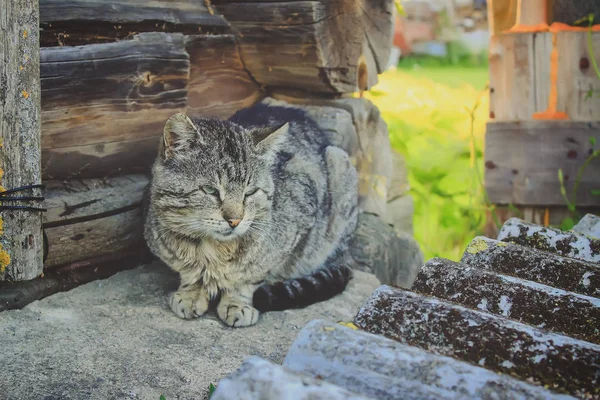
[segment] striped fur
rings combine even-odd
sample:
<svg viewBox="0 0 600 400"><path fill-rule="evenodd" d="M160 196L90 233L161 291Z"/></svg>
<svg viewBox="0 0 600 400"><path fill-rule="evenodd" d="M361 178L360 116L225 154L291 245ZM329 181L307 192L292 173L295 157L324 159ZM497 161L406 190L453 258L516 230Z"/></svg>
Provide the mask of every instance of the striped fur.
<svg viewBox="0 0 600 400"><path fill-rule="evenodd" d="M320 269L315 273L308 276L284 281L273 284L263 284L254 292L253 299L253 304L261 313L271 311L280 311L288 309L303 308L316 303L328 300L343 292L352 278L352 270L346 266L343 265Z"/></svg>

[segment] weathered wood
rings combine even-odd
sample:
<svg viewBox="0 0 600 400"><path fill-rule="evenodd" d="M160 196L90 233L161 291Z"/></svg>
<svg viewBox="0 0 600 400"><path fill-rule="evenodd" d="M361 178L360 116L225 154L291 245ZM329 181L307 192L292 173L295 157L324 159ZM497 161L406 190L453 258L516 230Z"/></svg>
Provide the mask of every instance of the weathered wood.
<svg viewBox="0 0 600 400"><path fill-rule="evenodd" d="M423 266L410 289L420 293L460 304L472 309L476 309L502 316L549 331L563 334L591 342L600 343L600 299L565 291L533 282L500 274L438 258L430 260Z"/></svg>
<svg viewBox="0 0 600 400"><path fill-rule="evenodd" d="M120 252L116 252L99 258L77 262L47 270L43 276L26 282L0 283L0 311L22 308L32 302L59 292L68 291L76 287L95 280L105 279L121 271L134 268L144 262L148 262L150 258L143 248Z"/></svg>
<svg viewBox="0 0 600 400"><path fill-rule="evenodd" d="M60 181L47 182L47 203L48 211L45 216L44 226L48 241L49 249L45 267L51 267L91 259L129 250L143 244L141 206L144 190L148 182L148 177L143 175L129 175L115 178Z"/></svg>
<svg viewBox="0 0 600 400"><path fill-rule="evenodd" d="M331 322L315 320L309 323L299 332L282 365L298 372L318 376L327 381L379 400L409 399L414 400L437 399L482 399L498 398L526 400L527 399L562 399L566 400L566 396L558 395L503 374L499 374L449 357L442 356L379 336L341 326Z"/></svg>
<svg viewBox="0 0 600 400"><path fill-rule="evenodd" d="M222 33L229 30L227 23L222 16L215 14L209 3L200 1L184 0L169 1L165 0L148 1L142 0L40 0L40 11L41 42L43 47L58 46L70 46L112 42L130 38L136 33L157 31L170 33L175 32L188 34L207 33Z"/></svg>
<svg viewBox="0 0 600 400"><path fill-rule="evenodd" d="M558 177L558 168L562 169L567 193L571 196L579 168L583 165L592 150L591 138L597 137L600 130L600 122L544 121L525 121L521 122L488 122L485 147L485 186L491 202L498 204L511 204L543 206L548 205L566 205L561 193ZM579 182L579 188L576 200L578 206L600 206L600 197L593 195L591 191L597 189L600 182L600 159L595 159L587 167Z"/></svg>
<svg viewBox="0 0 600 400"><path fill-rule="evenodd" d="M599 377L597 372L600 361L600 345L540 330L527 325L403 290L382 286L370 298L360 310L355 320L356 325L369 332L381 335L440 354L456 358L547 387L552 390L586 398L593 398L600 395Z"/></svg>
<svg viewBox="0 0 600 400"><path fill-rule="evenodd" d="M482 237L476 237L468 246L461 259L461 263L475 267L494 271L498 273L512 276L588 296L600 297L600 266L590 263L569 258L546 252L537 251L532 248Z"/></svg>
<svg viewBox="0 0 600 400"><path fill-rule="evenodd" d="M0 179L3 186L0 191L41 183L40 140L40 90L39 73L38 0L5 0L0 7ZM40 275L42 271L43 242L40 212L24 210L1 210L0 217L4 227L0 229L0 280L22 281L32 279ZM7 202L5 198L0 205L28 205L28 202ZM31 190L14 193L14 197L31 196Z"/></svg>
<svg viewBox="0 0 600 400"><path fill-rule="evenodd" d="M600 98L596 95L600 90L600 81L595 73L588 47L588 33L583 28L578 31L568 31L517 33L501 35L493 38L490 45L490 117L498 121L522 121L551 118L558 116L575 121L600 121ZM600 64L600 32L596 31L592 33L592 47L596 62Z"/></svg>
<svg viewBox="0 0 600 400"><path fill-rule="evenodd" d="M46 197L45 206L48 210L44 215L43 223L45 228L49 228L97 219L117 214L140 207L144 190L149 181L147 175L126 175L118 177L101 179L87 179L63 181L53 181L45 182L46 188Z"/></svg>
<svg viewBox="0 0 600 400"><path fill-rule="evenodd" d="M565 232L558 229L536 225L517 218L512 218L505 222L498 236L498 240L509 242L531 247L539 250L551 252L563 256L594 263L600 263L600 239L592 238L576 232Z"/></svg>
<svg viewBox="0 0 600 400"><path fill-rule="evenodd" d="M260 100L263 96L260 86L252 79L241 61L235 40L234 35L196 35L186 37L186 48L190 57L190 74L187 88L188 92L187 111L188 115L198 117L205 117L214 116L224 118L231 116L238 110L251 105Z"/></svg>
<svg viewBox="0 0 600 400"><path fill-rule="evenodd" d="M117 214L101 218L45 229L48 239L49 251L45 264L45 268L81 261L123 251L143 245L143 223L141 206L137 208Z"/></svg>
<svg viewBox="0 0 600 400"><path fill-rule="evenodd" d="M148 145L156 147L164 123L173 113L185 110L187 93L186 88L189 72L189 61L182 34L146 33L137 35L131 40L116 43L100 44L78 47L50 48L42 49L41 58L42 94L42 160L45 179L67 178L88 176L100 177L107 172L114 173L148 166L152 162L148 155ZM95 164L105 164L110 170L105 172Z"/></svg>
<svg viewBox="0 0 600 400"><path fill-rule="evenodd" d="M353 92L370 88L377 82L377 75L386 68L391 49L393 34L393 0L350 1L332 0L324 2L312 1L287 1L277 2L248 0L240 2L220 0L212 2L218 12L222 13L237 35L244 64L257 82L268 87L291 87L308 91L332 93Z"/></svg>

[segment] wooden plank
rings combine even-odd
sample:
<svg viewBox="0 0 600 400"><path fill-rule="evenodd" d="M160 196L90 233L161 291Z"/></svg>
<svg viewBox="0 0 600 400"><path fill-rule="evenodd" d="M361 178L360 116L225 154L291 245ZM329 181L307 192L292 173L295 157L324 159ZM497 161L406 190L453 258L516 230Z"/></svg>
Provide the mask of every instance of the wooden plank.
<svg viewBox="0 0 600 400"><path fill-rule="evenodd" d="M393 34L393 0L349 1L333 0L324 2L316 1L290 1L276 2L246 1L234 2L221 0L213 2L217 10L225 16L237 36L243 61L255 80L261 84L270 87L291 87L307 91L330 93L352 92L367 89L377 82L377 75L386 68L391 49Z"/></svg>
<svg viewBox="0 0 600 400"><path fill-rule="evenodd" d="M87 178L114 176L127 173L148 173L157 153L160 135L147 138L122 141L42 150L43 170L42 174L45 179L60 179Z"/></svg>
<svg viewBox="0 0 600 400"><path fill-rule="evenodd" d="M240 109L251 105L263 98L263 93L259 85L253 80L241 61L234 35L195 35L186 37L186 48L190 56L190 75L187 89L188 93L187 111L188 115L198 117L215 117L227 118Z"/></svg>
<svg viewBox="0 0 600 400"><path fill-rule="evenodd" d="M49 250L45 264L45 268L81 261L123 251L143 245L143 223L141 206L137 208L118 214L102 218L45 229L48 239Z"/></svg>
<svg viewBox="0 0 600 400"><path fill-rule="evenodd" d="M90 154L90 146L102 154L102 146L126 146L127 142L160 137L165 120L173 114L185 110L187 93L186 89L189 73L189 58L185 49L184 38L182 34L144 33L135 36L132 40L107 44L100 44L78 47L50 48L42 49L41 56L42 102L42 141L44 172L44 179L67 178L59 169L52 169L48 164L56 162L68 165L69 170L77 171L85 166L73 158L69 160L49 160L50 153L73 153ZM139 159L136 148L132 148L132 159ZM115 163L114 168L121 167ZM138 150L144 152L144 147Z"/></svg>
<svg viewBox="0 0 600 400"><path fill-rule="evenodd" d="M600 130L600 122L552 121L524 121L522 122L488 122L485 147L485 163L486 169L485 186L492 203L505 205L509 204L542 206L565 205L565 201L561 195L557 169L562 168L564 174L567 193L572 193L578 170L592 152L591 137L597 137ZM592 195L591 191L600 188L600 159L596 159L589 164L581 178L577 195L577 206L600 206L600 197Z"/></svg>
<svg viewBox="0 0 600 400"><path fill-rule="evenodd" d="M102 179L77 179L66 181L54 181L44 182L46 188L45 192L46 196L45 205L47 211L44 215L44 228L48 228L96 219L126 211L140 206L145 188L149 181L147 175L126 175L117 177Z"/></svg>
<svg viewBox="0 0 600 400"><path fill-rule="evenodd" d="M568 31L528 33L513 33L492 37L490 47L490 117L497 121L523 121L535 119L534 114L546 111L565 113L568 119L576 121L600 121L600 80L596 75L588 48L588 31L579 31ZM596 63L600 63L600 31L592 32L592 45ZM556 79L550 79L553 62L553 49L557 56ZM556 85L556 105L555 109L550 103L552 85Z"/></svg>
<svg viewBox="0 0 600 400"><path fill-rule="evenodd" d="M41 42L43 47L58 46L71 46L98 43L112 42L132 37L136 33L157 31L170 33L177 32L188 34L207 33L223 33L229 30L227 23L221 15L215 14L209 3L190 0L157 0L151 1L135 0L40 0L40 12Z"/></svg>
<svg viewBox="0 0 600 400"><path fill-rule="evenodd" d="M600 66L600 32L592 32L592 40L593 54L590 54L588 47L588 32L561 32L557 33L558 65L558 76L557 83L558 99L557 106L558 110L566 112L570 119L590 121L600 120L600 78L596 74L592 65L592 57L595 56L596 64ZM600 142L600 135L597 136Z"/></svg>
<svg viewBox="0 0 600 400"><path fill-rule="evenodd" d="M516 23L517 5L518 0L487 0L489 28L492 36L497 35L510 28Z"/></svg>
<svg viewBox="0 0 600 400"><path fill-rule="evenodd" d="M37 0L8 0L3 2L0 11L0 176L1 184L0 191L41 183L40 140L40 93L39 70L39 39L37 34L39 17ZM0 217L0 260L0 280L20 281L36 278L42 271L43 243L40 212L24 210L0 210ZM27 201L7 202L5 197L0 205L29 205ZM31 196L31 190L14 193L14 197Z"/></svg>
<svg viewBox="0 0 600 400"><path fill-rule="evenodd" d="M502 35L492 38L490 48L490 118L497 121L532 120L534 113L545 111L548 105L550 75L549 62L552 43L551 33L532 34L528 33L516 33L512 34Z"/></svg>

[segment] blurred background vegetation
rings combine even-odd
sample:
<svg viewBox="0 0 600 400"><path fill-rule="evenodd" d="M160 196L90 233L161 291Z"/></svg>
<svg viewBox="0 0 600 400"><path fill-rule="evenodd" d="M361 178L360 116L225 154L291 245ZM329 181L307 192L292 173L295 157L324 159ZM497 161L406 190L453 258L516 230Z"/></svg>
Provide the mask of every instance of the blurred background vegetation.
<svg viewBox="0 0 600 400"><path fill-rule="evenodd" d="M426 258L441 257L458 260L467 244L477 235L482 234L487 210L483 185L483 150L485 127L488 117L487 65L468 61L451 62L447 59L422 57L401 59L397 68L391 69L381 75L379 84L365 95L379 107L388 125L393 148L405 157L409 173L410 193L414 199L414 236L422 247Z"/></svg>

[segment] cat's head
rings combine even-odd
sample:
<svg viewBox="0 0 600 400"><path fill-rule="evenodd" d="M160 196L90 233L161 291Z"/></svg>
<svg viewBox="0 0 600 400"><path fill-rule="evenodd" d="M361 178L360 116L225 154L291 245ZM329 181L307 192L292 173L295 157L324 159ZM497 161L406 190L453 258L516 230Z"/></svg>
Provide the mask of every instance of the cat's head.
<svg viewBox="0 0 600 400"><path fill-rule="evenodd" d="M282 126L247 129L231 122L217 119L198 119L193 121L183 114L176 114L169 119L165 126L158 157L153 168L152 195L151 199L154 212L163 227L189 237L200 238L209 237L220 241L234 239L249 233L260 233L266 230L266 218L270 211L274 189L270 166L275 162L279 145L288 128L288 123Z"/></svg>

